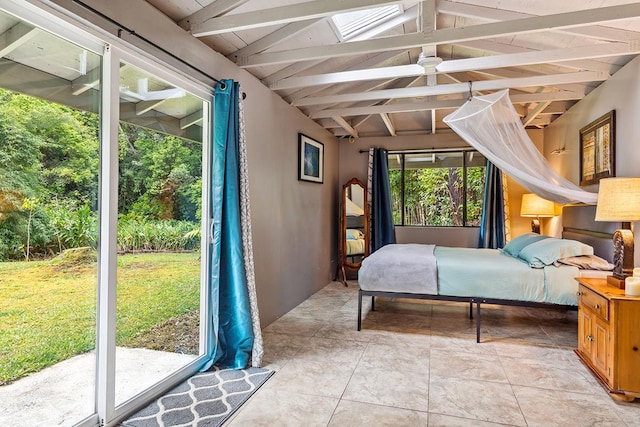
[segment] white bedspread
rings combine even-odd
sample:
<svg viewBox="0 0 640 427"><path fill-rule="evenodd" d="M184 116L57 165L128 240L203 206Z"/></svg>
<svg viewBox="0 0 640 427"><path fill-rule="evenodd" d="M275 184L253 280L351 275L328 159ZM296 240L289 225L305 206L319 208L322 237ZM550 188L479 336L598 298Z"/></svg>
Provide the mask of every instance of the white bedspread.
<svg viewBox="0 0 640 427"><path fill-rule="evenodd" d="M435 245L413 244L392 244L380 248L368 257L364 259L358 273L359 277L360 288L369 291L391 291L401 293L431 294L436 295L438 292L436 259L434 255ZM384 262L376 262L376 260L384 260Z"/></svg>

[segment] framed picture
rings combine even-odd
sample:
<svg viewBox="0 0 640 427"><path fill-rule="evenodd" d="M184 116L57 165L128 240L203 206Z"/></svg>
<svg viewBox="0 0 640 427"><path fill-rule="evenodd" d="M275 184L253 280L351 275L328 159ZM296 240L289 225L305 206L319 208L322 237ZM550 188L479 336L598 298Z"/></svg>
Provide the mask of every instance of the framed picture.
<svg viewBox="0 0 640 427"><path fill-rule="evenodd" d="M323 183L324 155L324 145L321 143L301 133L298 134L299 146L299 152L298 179L301 180L319 183Z"/></svg>
<svg viewBox="0 0 640 427"><path fill-rule="evenodd" d="M613 110L580 129L580 185L584 186L598 183L600 179L615 176L615 110Z"/></svg>

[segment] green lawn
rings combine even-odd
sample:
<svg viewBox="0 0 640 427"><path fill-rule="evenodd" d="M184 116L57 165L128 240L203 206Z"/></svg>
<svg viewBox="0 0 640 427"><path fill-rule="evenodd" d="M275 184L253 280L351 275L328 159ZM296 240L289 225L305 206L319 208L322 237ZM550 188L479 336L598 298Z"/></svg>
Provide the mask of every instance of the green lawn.
<svg viewBox="0 0 640 427"><path fill-rule="evenodd" d="M48 261L0 263L0 386L71 357L94 349L96 333L97 268L95 262L77 265L64 265ZM170 318L199 308L200 261L198 253L148 253L118 256L117 312L116 345L127 345L137 335Z"/></svg>

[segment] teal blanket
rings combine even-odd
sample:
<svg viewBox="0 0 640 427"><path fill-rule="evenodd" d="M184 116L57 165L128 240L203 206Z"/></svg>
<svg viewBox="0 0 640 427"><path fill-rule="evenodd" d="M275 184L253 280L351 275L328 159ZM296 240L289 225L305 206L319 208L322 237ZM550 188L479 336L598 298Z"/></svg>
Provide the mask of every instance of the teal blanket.
<svg viewBox="0 0 640 427"><path fill-rule="evenodd" d="M574 278L580 275L578 268L571 266L532 268L525 261L502 253L495 249L460 248L412 244L396 244L383 247L364 260L359 271L359 285L362 290L402 293L408 293L511 300L569 305L577 305L577 283Z"/></svg>
<svg viewBox="0 0 640 427"><path fill-rule="evenodd" d="M438 247L433 251L437 260L438 276L438 291L439 295L478 297L572 305L577 305L577 282L573 279L580 274L576 267L559 267L531 268L522 260L503 254L499 250L489 249Z"/></svg>

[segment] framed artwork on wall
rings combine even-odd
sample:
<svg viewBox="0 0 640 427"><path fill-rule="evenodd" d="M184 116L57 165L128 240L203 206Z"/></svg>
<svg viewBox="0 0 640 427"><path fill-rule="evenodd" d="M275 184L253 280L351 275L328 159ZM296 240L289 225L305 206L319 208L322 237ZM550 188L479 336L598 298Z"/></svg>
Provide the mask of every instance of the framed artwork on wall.
<svg viewBox="0 0 640 427"><path fill-rule="evenodd" d="M299 150L298 179L300 180L318 183L323 183L324 155L324 145L321 143L301 133L298 134L299 146Z"/></svg>
<svg viewBox="0 0 640 427"><path fill-rule="evenodd" d="M580 185L584 186L598 183L600 179L615 176L615 110L613 110L602 116L580 129Z"/></svg>

